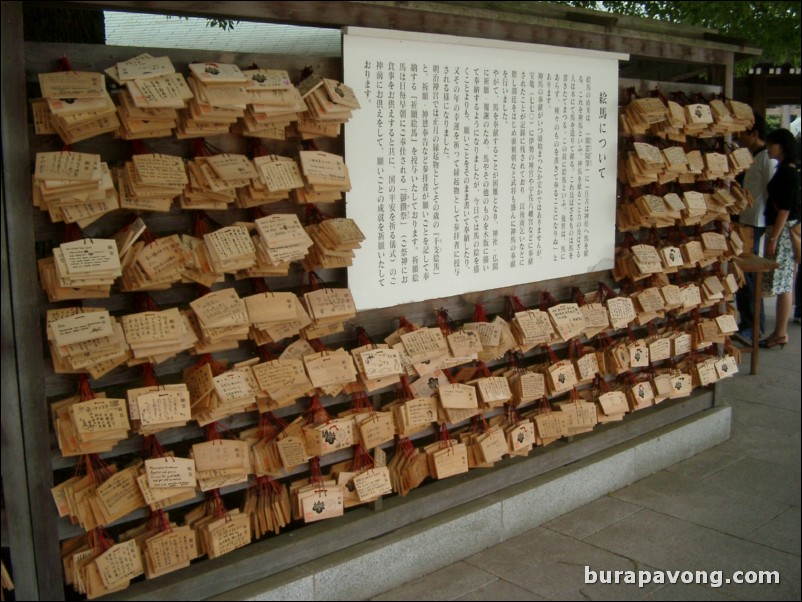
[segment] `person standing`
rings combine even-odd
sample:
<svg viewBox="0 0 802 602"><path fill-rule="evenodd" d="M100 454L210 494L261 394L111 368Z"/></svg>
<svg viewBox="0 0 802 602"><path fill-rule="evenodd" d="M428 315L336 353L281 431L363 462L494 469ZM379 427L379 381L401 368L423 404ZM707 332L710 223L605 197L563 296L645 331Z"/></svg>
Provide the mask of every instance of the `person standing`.
<svg viewBox="0 0 802 602"><path fill-rule="evenodd" d="M778 161L778 167L767 188L768 195L765 209L766 233L765 256L773 259L780 265L764 279L763 293L767 296L777 295L776 321L773 333L759 343L762 348L784 347L788 341L787 324L791 314L795 265L789 230L800 218L800 182L796 164L796 144L793 134L785 129L777 129L768 134L766 139L768 155Z"/></svg>
<svg viewBox="0 0 802 602"><path fill-rule="evenodd" d="M795 277L795 290L794 294L795 302L793 322L798 324L802 323L802 279L800 279L799 270L797 267L797 273ZM797 162L802 158L802 132L797 131L796 137ZM797 170L799 171L801 165L797 164ZM799 122L800 118L798 116L796 122Z"/></svg>
<svg viewBox="0 0 802 602"><path fill-rule="evenodd" d="M764 117L756 112L753 127L742 133L739 138L740 144L748 149L752 155L754 162L744 173L742 185L751 195L754 201L752 206L745 209L740 213L739 224L751 227L753 234L753 253L760 256L761 241L766 225L764 213L767 196L767 187L776 170L777 162L769 157L766 147L767 126ZM761 295L761 291L755 291L755 274L746 274L746 284L736 293L736 303L739 314L739 327L738 338L745 344L750 345L753 334L755 295ZM765 317L761 298L759 323L761 334L765 328Z"/></svg>

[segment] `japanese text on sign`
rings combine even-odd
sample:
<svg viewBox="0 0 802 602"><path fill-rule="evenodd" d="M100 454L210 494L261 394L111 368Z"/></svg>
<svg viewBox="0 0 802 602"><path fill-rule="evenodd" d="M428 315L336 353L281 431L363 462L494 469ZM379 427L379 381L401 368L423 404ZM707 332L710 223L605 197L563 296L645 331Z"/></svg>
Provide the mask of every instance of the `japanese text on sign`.
<svg viewBox="0 0 802 602"><path fill-rule="evenodd" d="M368 240L349 271L349 283L359 310L433 298L433 289L450 295L611 268L614 240L617 72L619 55L597 53L566 56L547 48L521 44L503 48L474 46L475 40L442 41L436 35L415 40L371 37L371 30L357 30L356 35L345 35L345 77L359 97L362 108L346 128L346 155L371 159L348 162L354 186L348 197L348 213L364 230Z"/></svg>

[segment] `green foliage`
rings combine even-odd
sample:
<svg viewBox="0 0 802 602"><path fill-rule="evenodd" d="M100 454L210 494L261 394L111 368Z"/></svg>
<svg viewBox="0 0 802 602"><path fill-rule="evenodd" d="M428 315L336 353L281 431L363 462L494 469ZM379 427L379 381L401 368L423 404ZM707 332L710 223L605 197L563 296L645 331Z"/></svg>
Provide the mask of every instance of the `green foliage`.
<svg viewBox="0 0 802 602"><path fill-rule="evenodd" d="M768 131L772 131L781 127L781 115L766 115L765 119L767 126Z"/></svg>
<svg viewBox="0 0 802 602"><path fill-rule="evenodd" d="M789 63L800 67L801 50L800 23L800 2L782 1L649 1L604 1L559 1L554 3L580 8L602 10L628 16L645 17L670 22L716 29L724 35L745 40L745 45L764 49L760 61L781 64Z"/></svg>
<svg viewBox="0 0 802 602"><path fill-rule="evenodd" d="M234 31L235 25L240 22L228 19L213 19L209 18L211 19L207 19L206 27L217 27L226 31ZM180 16L177 18L181 19L188 20L190 17ZM166 19L170 19L173 17L170 15L165 15Z"/></svg>
<svg viewBox="0 0 802 602"><path fill-rule="evenodd" d="M234 29L235 25L239 23L239 21L230 20L226 19L207 19L207 27L217 27L226 31L231 31Z"/></svg>

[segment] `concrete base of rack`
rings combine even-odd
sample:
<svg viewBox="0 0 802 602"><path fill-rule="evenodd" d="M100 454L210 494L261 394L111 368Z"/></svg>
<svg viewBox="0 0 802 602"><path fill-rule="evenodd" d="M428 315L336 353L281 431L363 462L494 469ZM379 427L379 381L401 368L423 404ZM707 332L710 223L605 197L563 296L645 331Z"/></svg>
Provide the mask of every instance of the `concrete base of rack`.
<svg viewBox="0 0 802 602"><path fill-rule="evenodd" d="M730 438L731 408L725 405L713 406L711 392L631 416L628 424L606 425L567 444L556 444L541 450L540 458L519 459L490 471L476 471L429 485L410 494L407 498L389 498L380 513L362 508L337 521L312 525L287 535L287 544L274 537L275 546L269 559L261 552L250 550L263 566L273 564L274 575L250 582L245 574L237 575L240 585L209 599L220 600L334 600L365 599L436 570L517 535ZM301 562L298 556L307 545L314 545L318 557ZM654 425L673 416L671 424ZM689 412L687 416L676 421L677 414ZM622 441L610 445L611 436ZM519 478L534 471L540 474Z"/></svg>

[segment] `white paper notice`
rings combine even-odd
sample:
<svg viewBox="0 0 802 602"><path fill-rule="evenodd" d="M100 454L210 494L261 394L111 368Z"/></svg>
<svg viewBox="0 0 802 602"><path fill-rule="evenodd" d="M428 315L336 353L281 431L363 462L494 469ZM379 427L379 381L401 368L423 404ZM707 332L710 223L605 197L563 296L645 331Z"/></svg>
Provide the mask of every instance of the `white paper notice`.
<svg viewBox="0 0 802 602"><path fill-rule="evenodd" d="M347 211L367 236L349 271L350 285L358 310L389 306L432 298L433 290L452 295L613 268L614 256L618 63L625 55L586 51L570 52L550 47L441 36L402 34L396 37L366 29L350 29L344 39L344 78L354 90L361 106L346 127L346 156L365 159L348 162L353 188L349 194Z"/></svg>

